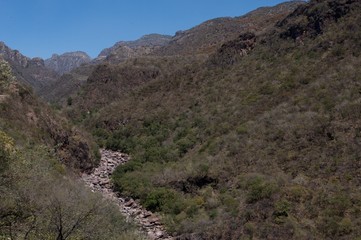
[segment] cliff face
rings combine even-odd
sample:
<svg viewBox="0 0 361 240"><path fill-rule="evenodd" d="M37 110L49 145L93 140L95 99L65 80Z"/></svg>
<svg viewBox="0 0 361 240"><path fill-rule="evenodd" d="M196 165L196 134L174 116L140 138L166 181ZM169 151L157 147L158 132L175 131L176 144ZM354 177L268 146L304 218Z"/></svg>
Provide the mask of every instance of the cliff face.
<svg viewBox="0 0 361 240"><path fill-rule="evenodd" d="M68 73L69 72L85 63L91 62L91 58L84 52L78 51L77 52L73 52L65 53L61 55L54 54L51 58L45 60L45 66L50 69L51 69L60 74Z"/></svg>
<svg viewBox="0 0 361 240"><path fill-rule="evenodd" d="M11 66L15 75L20 82L32 88L37 94L43 89L49 86L57 80L58 74L54 71L45 67L44 59L39 58L35 58L31 59L21 54L18 50L14 50L8 47L4 42L0 42L0 57L8 62Z"/></svg>
<svg viewBox="0 0 361 240"><path fill-rule="evenodd" d="M11 61L23 67L26 67L28 64L28 62L30 59L21 54L19 51L10 49L8 46L6 46L4 42L0 42L0 55L5 59L8 61Z"/></svg>

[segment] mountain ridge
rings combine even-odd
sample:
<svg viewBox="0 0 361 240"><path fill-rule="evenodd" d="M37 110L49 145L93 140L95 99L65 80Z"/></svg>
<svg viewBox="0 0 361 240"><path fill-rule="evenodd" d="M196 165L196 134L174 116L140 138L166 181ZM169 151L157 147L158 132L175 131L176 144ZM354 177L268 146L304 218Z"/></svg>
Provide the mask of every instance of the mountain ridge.
<svg viewBox="0 0 361 240"><path fill-rule="evenodd" d="M53 54L51 58L44 60L45 66L48 68L53 70L61 75L65 73L67 73L76 68L82 66L80 65L88 63L92 61L91 57L86 53L81 51L76 51L74 52L67 52L60 55L57 54Z"/></svg>
<svg viewBox="0 0 361 240"><path fill-rule="evenodd" d="M130 155L132 160L118 166L112 174L111 181L117 194L131 198L126 204L141 204L149 211L158 213L167 231L177 240L222 239L358 239L361 234L361 94L361 2L357 0L312 0L305 3L299 1L282 5L278 8L261 8L245 17L212 19L185 32L178 32L174 40L150 53L144 47L135 56L130 46L121 46L99 63L86 64L63 75L54 88L60 96L62 105L56 108L80 128L90 132L100 147ZM29 89L11 85L8 68L0 71L0 160L11 166L7 151L13 145L9 137L32 146L38 142L49 144L62 159L90 156L84 145L82 134L66 121L62 124L51 117L49 106L38 103ZM97 161L76 161L81 169L90 170ZM89 183L97 186L110 184L108 179L92 179ZM81 239L106 239L102 235L98 236L80 235ZM34 59L31 65L43 66L42 59ZM6 210L7 201L0 201L0 211ZM29 190L29 184L25 184L23 192L38 196ZM14 52L13 58L18 60L20 68L23 59ZM33 155L36 150L29 151L30 159L43 159ZM111 170L115 167L115 162L105 160ZM94 224L80 234L86 234L98 225ZM0 194L0 198L5 200L13 195ZM34 217L23 218L31 224ZM103 168L101 175L110 173ZM50 233L56 224L51 223ZM41 219L54 219L47 216Z"/></svg>
<svg viewBox="0 0 361 240"><path fill-rule="evenodd" d="M304 1L293 1L289 2L285 2L271 7L265 7L259 8L241 16L237 17L222 17L209 20L202 23L188 30L182 31L178 31L171 41L168 45L155 51L154 55L166 55L183 54L187 55L196 54L208 54L212 53L224 43L235 38L242 33L250 31L257 32L261 32L273 25L272 22L284 17L294 10L298 6L305 3Z"/></svg>
<svg viewBox="0 0 361 240"><path fill-rule="evenodd" d="M134 41L121 41L117 43L110 48L102 50L98 57L85 67L94 70L96 64L107 64L116 65L128 60L144 57L172 57L172 55L185 55L189 54L206 55L210 54L216 51L217 46L220 47L222 43L232 39L245 32L255 30L252 20L256 20L261 23L264 18L257 16L263 12L268 12L273 9L274 13L268 13L272 17L260 25L259 30L259 34L263 28L272 27L288 13L291 13L299 4L303 4L302 0L289 3L289 2L272 7L259 10L253 11L250 18L246 15L234 18L222 18L229 20L219 26L220 29L225 28L224 32L228 34L222 34L222 32L216 32L214 27L209 28L205 27L202 31L199 31L199 27L195 27L189 30L179 32L173 37L165 35L155 34L146 35L139 39ZM74 72L60 78L58 82L45 91L45 98L50 101L58 101L64 104L67 98L72 96L86 81L86 78L90 76L91 70L81 74L75 73L78 71L83 72L74 68ZM192 38L182 37L190 31L195 34L197 40L195 43ZM208 37L201 37L205 30L210 32ZM217 19L208 21L198 26L204 26L213 21L217 21ZM238 23L240 20L244 25L240 27ZM185 41L180 45L176 42ZM211 42L215 43L209 46ZM61 91L62 87L65 91ZM227 26L228 22L231 25Z"/></svg>
<svg viewBox="0 0 361 240"><path fill-rule="evenodd" d="M257 32L245 32L226 42L203 58L187 55L136 58L120 64L102 66L96 69L78 96L73 99L73 106L65 108L68 114L94 134L99 144L111 149L131 153L132 162L118 168L112 176L117 190L122 194L135 198L149 210L161 212L167 228L181 239L334 239L353 239L359 236L361 198L360 185L360 161L359 116L360 102L359 83L361 55L360 2L355 0L314 0L298 7L271 27Z"/></svg>
<svg viewBox="0 0 361 240"><path fill-rule="evenodd" d="M3 42L0 42L0 55L2 58L10 63L17 78L24 84L34 89L34 91L38 93L44 88L49 86L56 81L59 75L54 71L45 67L45 63L43 59L36 57L31 59L23 55L17 50L13 50L9 47Z"/></svg>
<svg viewBox="0 0 361 240"><path fill-rule="evenodd" d="M124 61L130 58L139 57L144 55L148 55L156 49L167 45L171 38L171 36L153 33L154 34L148 34L143 36L136 40L132 41L120 41L115 43L112 47L103 49L98 56L94 61L98 63L102 61L107 61L117 63Z"/></svg>

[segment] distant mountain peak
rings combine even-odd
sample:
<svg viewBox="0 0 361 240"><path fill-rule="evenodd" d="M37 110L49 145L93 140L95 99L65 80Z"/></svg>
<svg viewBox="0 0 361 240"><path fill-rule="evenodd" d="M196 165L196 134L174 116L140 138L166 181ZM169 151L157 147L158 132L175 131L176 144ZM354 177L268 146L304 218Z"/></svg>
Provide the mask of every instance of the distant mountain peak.
<svg viewBox="0 0 361 240"><path fill-rule="evenodd" d="M90 56L86 53L81 51L77 51L73 52L67 52L60 55L56 54L53 54L51 58L45 60L45 65L46 67L55 71L60 74L63 74L69 72L75 68L76 68L82 65L82 64L90 62L91 60Z"/></svg>

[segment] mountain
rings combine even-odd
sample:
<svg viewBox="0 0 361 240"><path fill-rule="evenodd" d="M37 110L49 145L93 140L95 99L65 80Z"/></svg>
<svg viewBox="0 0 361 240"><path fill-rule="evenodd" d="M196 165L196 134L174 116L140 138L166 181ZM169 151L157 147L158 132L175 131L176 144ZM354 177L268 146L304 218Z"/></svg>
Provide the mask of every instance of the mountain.
<svg viewBox="0 0 361 240"><path fill-rule="evenodd" d="M79 67L74 69L67 73L65 73L59 77L57 79L55 82L39 91L38 94L40 96L44 99L49 102L60 106L66 103L69 98L73 95L77 93L81 87L86 81L96 67L96 65L92 64L84 64Z"/></svg>
<svg viewBox="0 0 361 240"><path fill-rule="evenodd" d="M171 66L175 56L180 55L208 53L209 54L215 51L220 45L228 40L235 38L242 33L253 30L259 34L274 25L299 5L305 3L301 1L294 1L267 8L261 8L241 17L233 18L222 18L210 20L184 32L179 32L173 37L165 35L155 34L146 35L135 41L120 41L110 48L105 49L88 65L84 66L84 71L79 68L63 76L55 83L40 94L49 101L64 104L68 98L76 93L90 75L92 71L96 69L96 64L118 64L130 59L135 59L143 57L149 57L151 62L153 58L164 57L165 64L169 58ZM123 91L119 91L115 85L113 88L109 89L112 96L124 94ZM85 97L84 101L91 102L94 98ZM187 55L188 60L196 57ZM99 96L99 101L104 96ZM135 81L139 80L138 75ZM103 70L108 69L112 68L103 68ZM117 84L124 81L120 80ZM99 72L99 68L95 71ZM133 80L129 79L130 83ZM93 83L94 87L97 84ZM131 83L126 85L132 85ZM117 94L112 92L118 92Z"/></svg>
<svg viewBox="0 0 361 240"><path fill-rule="evenodd" d="M120 98L135 86L141 85L151 80L160 79L168 74L179 70L179 66L186 65L197 64L206 58L200 54L205 48L209 49L214 48L209 54L216 51L216 47L221 46L222 42L227 42L227 39L233 39L249 30L254 30L256 33L261 34L261 30L266 31L265 29L270 28L285 17L287 13L291 13L295 8L305 2L297 1L280 4L274 7L266 8L261 8L241 17L235 18L227 18L213 19L199 25L172 38L165 36L155 34L145 36L138 40L133 42L119 42L111 48L102 51L100 59L105 59L104 63L93 68L93 71L81 92L81 97L76 99L83 109L95 109L108 104L114 99ZM148 49L148 46L154 46L158 44L157 50L144 54L137 55L132 49ZM218 43L211 47L207 46L210 41ZM60 88L55 85L51 93ZM96 81L93 79L107 79L100 81ZM74 84L74 78L70 81ZM174 50L176 45L178 50ZM76 89L72 87L67 89ZM185 54L189 51L189 55ZM82 81L82 85L86 82ZM78 88L81 84L77 84Z"/></svg>
<svg viewBox="0 0 361 240"><path fill-rule="evenodd" d="M68 98L75 94L86 81L98 64L115 64L126 61L128 59L148 55L156 49L167 44L171 37L169 36L157 34L149 34L151 35L146 35L135 41L121 41L116 43L113 47L105 49L101 52L97 58L89 62L88 61L73 65L68 57L63 64L70 64L68 70L61 75L55 82L40 91L38 94L48 101L54 103L61 105L66 103ZM57 56L53 56L54 60L60 58ZM44 64L49 64L47 59Z"/></svg>
<svg viewBox="0 0 361 240"><path fill-rule="evenodd" d="M14 62L15 63L20 66L24 67L28 66L28 62L30 59L21 54L19 51L10 49L8 46L6 46L4 42L0 42L0 53L2 57L8 61Z"/></svg>
<svg viewBox="0 0 361 240"><path fill-rule="evenodd" d="M92 149L95 145L83 134L79 131L71 128L66 120L57 114L33 94L31 88L22 85L15 76L11 76L11 69L4 60L1 60L2 74L1 73L0 93L2 97L0 102L1 106L0 129L7 132L16 142L24 144L28 141L46 145L54 149L63 163L75 169L79 169L85 171L90 169L97 164L97 160L95 156L97 149Z"/></svg>
<svg viewBox="0 0 361 240"><path fill-rule="evenodd" d="M48 68L53 70L61 75L65 73L67 73L83 64L88 63L92 60L91 59L85 52L77 51L78 52L73 52L65 53L61 55L53 54L51 58L45 60L45 66Z"/></svg>
<svg viewBox="0 0 361 240"><path fill-rule="evenodd" d="M132 58L150 54L150 53L159 48L168 44L172 36L157 34L151 34L140 37L140 39L133 41L123 41L117 42L113 47L102 50L97 59L95 60L98 62L104 60L111 62L120 62Z"/></svg>
<svg viewBox="0 0 361 240"><path fill-rule="evenodd" d="M49 86L56 81L59 76L57 73L45 67L44 59L39 58L35 58L31 59L23 55L17 50L13 50L7 46L2 42L0 42L0 57L10 63L19 81L28 86L32 87L37 93L44 88Z"/></svg>
<svg viewBox="0 0 361 240"><path fill-rule="evenodd" d="M304 4L304 1L294 1L283 3L273 7L266 7L260 8L245 15L244 16L231 18L231 17L213 19L205 22L189 30L176 32L176 34L166 46L156 51L155 54L164 55L173 55L180 54L191 55L196 53L201 54L208 54L214 51L224 43L235 38L240 34L244 32L251 31L257 33L261 33L268 28L273 26L278 20L292 12L295 8L301 4Z"/></svg>
<svg viewBox="0 0 361 240"><path fill-rule="evenodd" d="M64 239L68 238L83 239L138 239L133 231L133 227L127 223L116 207L84 187L83 183L79 182L78 175L82 172L92 170L99 162L99 151L91 137L74 126L62 116L57 113L35 96L30 89L19 82L9 64L5 60L0 60L0 220L0 238L26 239Z"/></svg>
<svg viewBox="0 0 361 240"><path fill-rule="evenodd" d="M311 0L276 20L270 15L273 22L265 27L248 28L202 55L185 55L192 49L207 49L195 39L182 48L165 51L172 43L164 47L164 54L144 56L113 65L107 63L97 66L70 105L64 109L68 115L94 135L101 146L129 153L132 157L131 161L117 169L112 176L115 188L123 195L135 198L149 210L159 212L168 230L180 239L356 239L361 235L360 224L361 195L360 184L360 127L361 26L361 3L357 0ZM223 40L223 31L220 35L215 37Z"/></svg>
<svg viewBox="0 0 361 240"><path fill-rule="evenodd" d="M34 69L43 74L44 62L40 59L29 59L2 44L1 54L10 64L0 60L0 236L7 239L139 239L119 215L119 207L112 207L98 196L83 188L76 178L79 171L91 171L98 162L98 152L93 137L101 147L130 154L131 160L117 168L111 177L114 188L120 195L137 199L129 204L140 204L150 211L159 213L166 228L177 239L358 239L361 234L361 160L361 24L361 2L357 0L313 0L305 2L292 2L279 5L275 8L262 8L238 18L224 18L211 20L187 31L179 33L169 41L149 46L144 43L127 43L104 52L102 58L74 69L55 82L50 98L67 99L63 108L56 111L37 98L29 88L20 83L34 74Z"/></svg>

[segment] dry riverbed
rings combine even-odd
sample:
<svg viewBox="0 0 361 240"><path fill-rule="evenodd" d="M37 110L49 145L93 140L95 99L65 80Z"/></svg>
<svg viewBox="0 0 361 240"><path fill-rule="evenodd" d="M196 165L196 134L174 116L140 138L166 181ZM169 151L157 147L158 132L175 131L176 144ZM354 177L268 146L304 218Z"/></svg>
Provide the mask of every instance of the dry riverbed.
<svg viewBox="0 0 361 240"><path fill-rule="evenodd" d="M101 193L105 198L109 199L119 206L121 213L126 217L127 221L133 221L151 240L170 239L174 239L166 233L165 229L161 223L159 217L145 209L132 198L124 197L113 191L113 187L110 180L110 177L112 173L118 165L124 164L130 160L129 156L125 154L108 150L101 150L101 159L99 167L89 174L83 174L82 178L86 184L92 191Z"/></svg>

